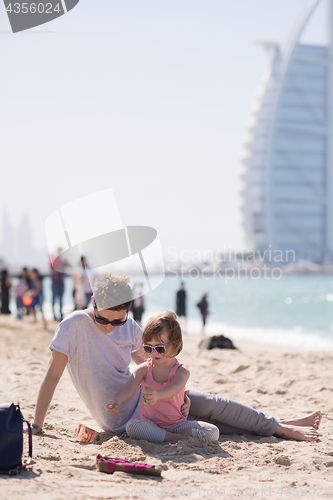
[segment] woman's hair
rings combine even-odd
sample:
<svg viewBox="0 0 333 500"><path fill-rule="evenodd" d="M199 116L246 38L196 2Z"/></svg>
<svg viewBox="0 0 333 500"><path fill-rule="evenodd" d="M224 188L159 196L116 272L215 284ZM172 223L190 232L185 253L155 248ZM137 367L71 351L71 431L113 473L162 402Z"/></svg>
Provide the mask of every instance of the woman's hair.
<svg viewBox="0 0 333 500"><path fill-rule="evenodd" d="M113 273L107 273L94 280L93 289L93 297L98 310L108 309L114 311L129 310L132 302L132 291L130 286L128 283L130 279L129 276L120 276Z"/></svg>
<svg viewBox="0 0 333 500"><path fill-rule="evenodd" d="M161 335L163 331L167 332L169 343L171 346L171 350L170 357L175 357L181 352L183 345L181 327L176 315L172 312L168 311L164 311L150 318L144 330L142 340L142 344L149 344L150 341L154 339L162 342ZM143 357L148 357L141 346L140 355Z"/></svg>

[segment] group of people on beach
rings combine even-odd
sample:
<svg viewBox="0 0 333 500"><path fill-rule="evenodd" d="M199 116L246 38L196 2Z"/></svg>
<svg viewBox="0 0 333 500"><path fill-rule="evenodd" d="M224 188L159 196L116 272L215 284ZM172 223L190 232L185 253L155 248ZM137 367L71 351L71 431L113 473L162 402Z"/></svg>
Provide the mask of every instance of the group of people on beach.
<svg viewBox="0 0 333 500"><path fill-rule="evenodd" d="M202 438L208 441L217 441L220 434L232 434L253 433L263 436L275 436L297 440L314 441L319 437L318 430L321 419L320 410L304 417L281 421L271 416L232 400L190 388L184 389L191 373L176 359L183 347L181 327L177 317L173 312L165 311L151 317L143 332L136 322L127 315L133 298L128 277L107 273L95 280L93 287L92 308L73 312L58 325L53 339L50 344L51 360L38 394L33 427L33 434L41 432L46 414L56 387L66 366L76 389L96 422L104 429L120 433L125 431L131 437L160 443L182 439ZM131 371L129 367L131 359L138 365Z"/></svg>
<svg viewBox="0 0 333 500"><path fill-rule="evenodd" d="M7 270L3 269L1 272L0 288L1 306L1 314L12 314L9 307L10 301L10 292L13 288L16 304L16 315L18 319L22 319L24 314L31 315L36 322L36 308L41 312L42 318L44 321L43 312L43 304L44 296L43 291L42 278L36 268L30 269L24 267L19 275L14 286Z"/></svg>
<svg viewBox="0 0 333 500"><path fill-rule="evenodd" d="M2 269L1 274L0 289L1 307L0 312L3 314L12 314L9 307L11 291L13 293L16 303L16 315L18 319L22 319L24 315L32 315L36 321L36 312L39 312L45 326L43 310L44 295L43 288L43 277L36 268L30 269L24 267L13 284L7 269ZM62 320L64 316L63 313L63 300L65 289L65 280L69 264L61 258L61 248L58 248L57 253L50 263L50 273L52 297L52 308L54 320ZM92 292L90 283L86 273L86 265L84 257L82 256L77 268L73 269L73 292L74 310L87 308L90 302ZM30 296L33 300L28 300Z"/></svg>
<svg viewBox="0 0 333 500"><path fill-rule="evenodd" d="M0 274L0 314L12 314L9 307L11 289L16 301L16 318L21 319L25 316L32 316L36 322L38 312L46 328L46 322L43 310L44 295L43 288L43 277L36 268L30 269L24 267L13 284L7 269L3 269ZM52 313L55 321L62 321L64 317L63 308L64 304L65 282L70 265L67 261L62 258L62 250L59 246L56 253L50 260L50 272L52 299ZM90 304L92 292L91 282L94 278L85 257L81 256L77 266L71 270L73 285L72 293L74 305L73 311L87 309ZM130 308L134 321L140 326L145 309L142 283L133 283L133 298ZM187 302L187 294L183 281L176 293L176 313L180 320L184 332L186 332ZM203 334L209 312L209 308L206 291L203 295L197 305L201 313L203 328ZM88 269L90 273L89 278L87 273Z"/></svg>

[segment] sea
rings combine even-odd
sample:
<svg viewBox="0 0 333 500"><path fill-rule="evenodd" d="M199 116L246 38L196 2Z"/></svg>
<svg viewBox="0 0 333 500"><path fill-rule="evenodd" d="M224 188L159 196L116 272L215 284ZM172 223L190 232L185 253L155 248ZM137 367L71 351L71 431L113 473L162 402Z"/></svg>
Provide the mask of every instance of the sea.
<svg viewBox="0 0 333 500"><path fill-rule="evenodd" d="M209 314L204 334L209 336L223 334L235 342L240 341L305 350L322 351L333 351L333 274L308 273L283 275L276 279L263 277L254 279L249 276L225 280L222 276L182 278L187 294L187 319L182 324L186 334L196 336L202 335L202 323L199 309L196 305L206 291L209 305ZM150 316L163 310L175 310L176 293L180 285L180 280L171 276L166 276L163 282L150 292L144 287L145 312L143 318L143 326ZM50 278L45 277L43 281L44 299L44 313L47 319L52 319L51 292ZM65 282L64 311L66 315L73 310L73 285L71 277L67 277ZM159 278L153 276L151 280L152 287ZM140 283L145 281L143 277L138 276L136 282ZM12 299L12 310L15 311L15 305Z"/></svg>

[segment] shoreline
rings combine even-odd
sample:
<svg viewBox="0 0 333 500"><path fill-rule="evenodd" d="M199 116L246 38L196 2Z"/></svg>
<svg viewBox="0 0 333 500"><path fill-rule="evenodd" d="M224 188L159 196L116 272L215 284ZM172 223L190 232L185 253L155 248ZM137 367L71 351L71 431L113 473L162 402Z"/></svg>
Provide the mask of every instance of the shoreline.
<svg viewBox="0 0 333 500"><path fill-rule="evenodd" d="M201 330L201 320L189 318L186 322L189 326L185 329L181 319L181 324L184 336L192 339L198 342L203 339L222 334L226 337L230 338L236 347L243 345L256 348L289 349L296 351L309 352L333 352L333 332L307 330L294 328L285 328L275 325L271 327L257 326L246 326L217 321L213 322L207 322L205 335ZM59 322L54 320L51 314L51 304L46 303L49 314L45 315L46 321L53 334ZM15 322L30 325L30 319L25 315L21 321L16 318L13 310L11 315L0 315L0 318L10 318ZM147 322L150 317L158 312L154 310L151 310L143 315L143 326ZM41 324L40 312L36 312L39 318L37 324ZM64 319L74 311L64 313ZM263 340L265 335L268 340Z"/></svg>
<svg viewBox="0 0 333 500"><path fill-rule="evenodd" d="M110 432L102 432L100 442L85 444L74 441L71 434L79 421L94 429L100 430L80 399L66 371L60 381L46 417L42 435L33 436L33 461L26 471L15 477L0 476L0 498L35 500L89 499L169 497L178 496L202 498L209 488L220 493L205 495L218 498L245 497L247 489L252 489L251 497L280 499L291 491L292 496L310 495L310 487L313 496L324 494L333 497L333 410L332 355L327 352L298 351L237 341L238 350L198 350L199 337L184 336L184 349L178 358L191 372L189 386L236 400L281 419L302 416L318 409L322 411L323 419L320 429L320 439L316 442L297 442L250 434L238 435L221 435L218 443L207 443L192 438L188 441L160 445L118 436ZM1 400L19 403L25 418L32 422L38 390L47 368L50 352L48 348L56 322L50 322L46 332L41 323L35 324L0 316L0 333L1 355L0 388ZM139 476L119 472L109 475L96 472L95 463L97 453L104 456L115 457L157 465L162 468L162 478Z"/></svg>

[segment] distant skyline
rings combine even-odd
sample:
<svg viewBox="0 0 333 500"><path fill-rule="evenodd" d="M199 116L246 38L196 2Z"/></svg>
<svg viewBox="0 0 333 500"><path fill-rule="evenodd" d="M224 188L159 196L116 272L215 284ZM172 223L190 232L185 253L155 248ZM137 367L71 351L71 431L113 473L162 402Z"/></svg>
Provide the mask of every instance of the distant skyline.
<svg viewBox="0 0 333 500"><path fill-rule="evenodd" d="M5 209L1 215L2 229L0 236L0 261L3 261L4 265L8 264L18 266L40 267L41 268L46 269L48 265L48 258L47 249L40 249L36 248L33 238L33 233L31 229L30 217L27 213L23 214L19 222L18 227L13 227L9 218L8 211Z"/></svg>
<svg viewBox="0 0 333 500"><path fill-rule="evenodd" d="M241 223L239 185L240 154L250 109L264 72L269 62L269 55L255 42L268 40L284 43L308 2L304 0L250 0L211 0L208 4L202 0L177 0L113 2L102 0L97 3L82 0L73 11L38 29L12 35L4 6L0 5L0 49L2 65L0 130L2 138L0 152L2 190L0 200L0 237L4 234L3 212L7 209L9 225L18 235L20 222L24 216L29 217L32 246L42 252L46 247L44 224L48 215L62 205L80 197L109 187L113 189L124 225L150 225L158 230L165 257L170 247L182 250L219 250L224 247L240 250L245 248ZM318 41L320 20L314 18L308 41ZM20 242L17 255L25 251ZM1 248L8 244L0 238Z"/></svg>

